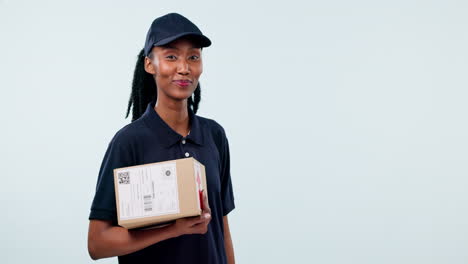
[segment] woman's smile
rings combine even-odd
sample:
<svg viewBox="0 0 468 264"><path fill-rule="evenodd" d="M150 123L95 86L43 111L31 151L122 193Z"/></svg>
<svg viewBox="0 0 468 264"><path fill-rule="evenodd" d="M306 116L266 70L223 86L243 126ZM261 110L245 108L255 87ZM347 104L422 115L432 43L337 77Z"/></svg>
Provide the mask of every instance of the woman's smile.
<svg viewBox="0 0 468 264"><path fill-rule="evenodd" d="M179 86L183 87L184 88L192 84L192 81L190 80L174 80L173 82Z"/></svg>

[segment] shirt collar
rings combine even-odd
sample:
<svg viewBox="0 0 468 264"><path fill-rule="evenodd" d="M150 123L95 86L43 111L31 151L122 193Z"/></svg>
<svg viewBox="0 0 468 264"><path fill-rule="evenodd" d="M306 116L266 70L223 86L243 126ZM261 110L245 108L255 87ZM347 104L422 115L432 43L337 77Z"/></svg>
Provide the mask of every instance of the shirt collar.
<svg viewBox="0 0 468 264"><path fill-rule="evenodd" d="M160 138L165 139L163 144L167 148L171 146L183 138L180 134L173 130L159 115L154 109L156 101L154 98L148 105L142 117L145 122ZM190 131L189 135L186 138L186 140L201 146L203 143L203 137L198 116L194 114L193 110L189 106L188 110Z"/></svg>

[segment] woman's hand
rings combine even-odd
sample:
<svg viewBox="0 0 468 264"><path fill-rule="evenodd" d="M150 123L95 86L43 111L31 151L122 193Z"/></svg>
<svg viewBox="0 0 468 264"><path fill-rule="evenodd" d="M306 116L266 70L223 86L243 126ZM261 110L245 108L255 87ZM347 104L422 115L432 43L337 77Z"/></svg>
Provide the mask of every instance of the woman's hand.
<svg viewBox="0 0 468 264"><path fill-rule="evenodd" d="M173 225L173 227L177 236L188 234L205 234L208 229L208 225L211 219L211 210L209 206L208 199L205 191L203 191L203 205L202 212L200 216L185 218L175 220L177 221Z"/></svg>

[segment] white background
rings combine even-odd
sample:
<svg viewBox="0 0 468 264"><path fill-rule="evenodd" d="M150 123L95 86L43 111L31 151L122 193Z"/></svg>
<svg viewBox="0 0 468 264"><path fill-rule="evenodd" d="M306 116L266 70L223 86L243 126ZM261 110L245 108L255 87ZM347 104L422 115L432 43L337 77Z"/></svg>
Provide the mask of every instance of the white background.
<svg viewBox="0 0 468 264"><path fill-rule="evenodd" d="M0 196L1 225L0 248L3 263L91 263L87 250L88 217L99 168L107 145L115 132L131 120L125 116L136 55L143 46L146 32L153 19L169 12L179 12L194 22L213 41L213 45L203 50L204 72L201 78L202 94L199 115L215 119L226 129L231 148L232 175L237 208L229 215L237 263L412 263L468 263L468 123L468 78L468 5L466 1L230 1L29 1L1 0L0 4L1 172L2 180ZM117 263L116 257L97 263Z"/></svg>

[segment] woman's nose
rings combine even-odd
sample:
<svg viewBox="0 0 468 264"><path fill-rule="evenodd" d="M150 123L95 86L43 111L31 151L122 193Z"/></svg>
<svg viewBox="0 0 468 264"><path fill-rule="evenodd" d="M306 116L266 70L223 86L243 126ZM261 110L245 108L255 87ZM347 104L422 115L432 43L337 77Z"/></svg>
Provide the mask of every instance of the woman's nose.
<svg viewBox="0 0 468 264"><path fill-rule="evenodd" d="M178 66L178 72L182 74L186 74L190 73L189 65L185 60L181 60L181 61Z"/></svg>

